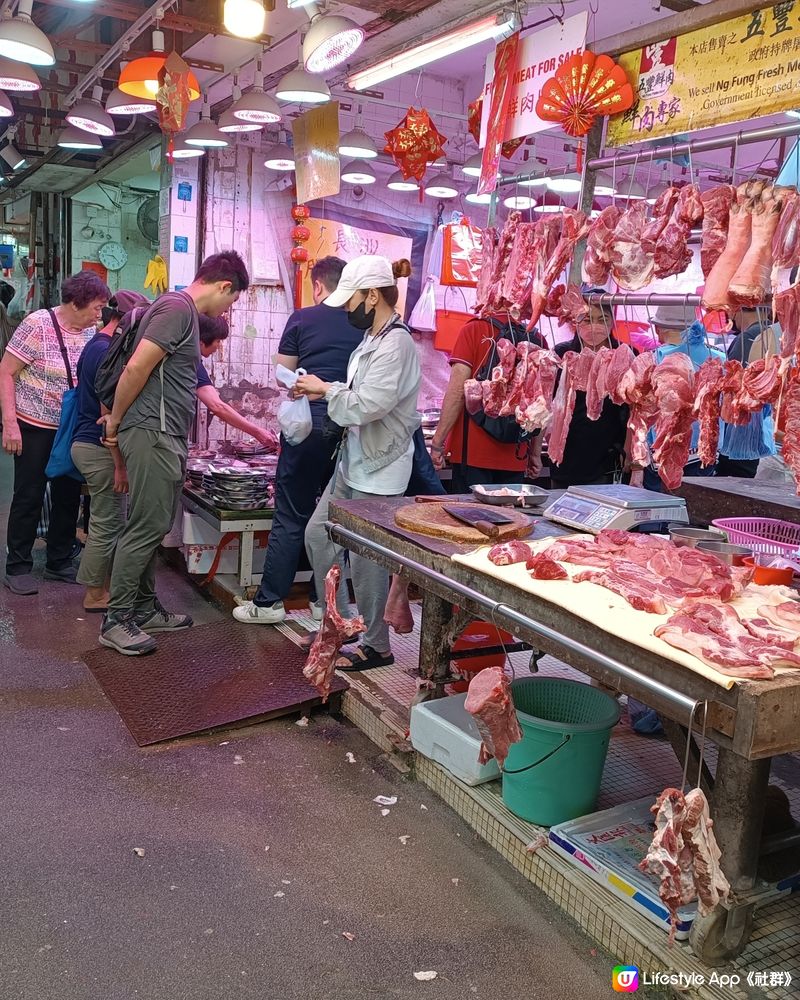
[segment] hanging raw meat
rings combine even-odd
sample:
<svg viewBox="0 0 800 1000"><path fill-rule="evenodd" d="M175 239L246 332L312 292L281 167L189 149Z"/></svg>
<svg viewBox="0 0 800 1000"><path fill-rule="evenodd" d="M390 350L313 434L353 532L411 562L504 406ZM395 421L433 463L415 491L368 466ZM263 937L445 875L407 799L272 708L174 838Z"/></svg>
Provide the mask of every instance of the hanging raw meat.
<svg viewBox="0 0 800 1000"><path fill-rule="evenodd" d="M642 237L647 221L647 207L645 201L635 201L621 216L615 231L611 252L612 276L619 286L625 290L634 291L641 289L650 283L654 274L654 263L652 255L648 255L642 248Z"/></svg>
<svg viewBox="0 0 800 1000"><path fill-rule="evenodd" d="M518 223L507 268L503 282L501 296L503 301L511 312L518 316L527 310L530 300L537 246L537 223Z"/></svg>
<svg viewBox="0 0 800 1000"><path fill-rule="evenodd" d="M346 620L339 614L336 604L336 595L342 570L335 564L328 572L325 579L325 594L326 608L321 627L310 649L307 662L303 669L303 675L317 688L324 702L328 700L335 668L336 657L345 640L352 638L365 630L364 620L361 616Z"/></svg>
<svg viewBox="0 0 800 1000"><path fill-rule="evenodd" d="M499 241L499 233L496 227L490 226L483 231L482 248L482 260L476 292L476 303L475 307L476 313L480 315L489 301Z"/></svg>
<svg viewBox="0 0 800 1000"><path fill-rule="evenodd" d="M800 334L800 287L794 285L778 293L773 300L773 306L776 316L781 327L781 357L790 358L796 353L798 338Z"/></svg>
<svg viewBox="0 0 800 1000"><path fill-rule="evenodd" d="M645 253L651 256L655 254L656 247L663 232L672 216L680 195L681 189L675 186L668 186L654 202L652 219L648 222L643 231L641 241L642 248Z"/></svg>
<svg viewBox="0 0 800 1000"><path fill-rule="evenodd" d="M751 244L753 216L753 211L756 201L760 200L765 185L764 181L750 181L738 186L736 200L731 206L727 241L723 251L712 268L703 291L702 303L705 308L714 310L730 308L729 290L731 283Z"/></svg>
<svg viewBox="0 0 800 1000"><path fill-rule="evenodd" d="M724 369L724 376L721 384L722 400L721 415L724 422L736 426L744 426L750 421L750 410L744 399L743 381L744 371L743 367L739 361L733 359L725 362Z"/></svg>
<svg viewBox="0 0 800 1000"><path fill-rule="evenodd" d="M540 258L534 278L531 302L531 318L529 322L529 329L533 329L538 322L544 309L550 289L567 266L576 244L587 235L589 224L588 220L584 213L576 210L564 209L563 216L563 224L560 237L550 256Z"/></svg>
<svg viewBox="0 0 800 1000"><path fill-rule="evenodd" d="M782 409L784 432L782 451L783 458L794 474L798 495L800 495L800 369L794 368L785 381L782 403Z"/></svg>
<svg viewBox="0 0 800 1000"><path fill-rule="evenodd" d="M701 195L704 211L702 232L701 265L704 277L708 277L714 265L724 251L727 240L730 211L736 197L736 190L732 185L724 184L710 189Z"/></svg>
<svg viewBox="0 0 800 1000"><path fill-rule="evenodd" d="M695 390L696 394L693 413L699 424L699 434L698 449L701 465L707 467L715 465L718 457L721 407L721 394L724 377L723 363L719 358L711 357L702 364L695 375Z"/></svg>
<svg viewBox="0 0 800 1000"><path fill-rule="evenodd" d="M511 211L508 216L499 238L498 245L493 264L493 273L488 295L488 299L484 308L484 313L500 310L504 308L502 292L517 231L521 216L520 211Z"/></svg>
<svg viewBox="0 0 800 1000"><path fill-rule="evenodd" d="M561 374L557 390L553 400L551 426L548 448L548 454L552 463L559 466L563 461L565 448L574 411L576 395L577 391L587 391L595 355L590 351L581 352L567 351L561 360Z"/></svg>
<svg viewBox="0 0 800 1000"><path fill-rule="evenodd" d="M586 396L586 405L587 417L594 421L599 420L607 393L606 382L606 376L614 352L610 347L602 346L596 352L592 365Z"/></svg>
<svg viewBox="0 0 800 1000"><path fill-rule="evenodd" d="M795 188L784 188L783 200L784 204L773 240L773 259L775 268L791 268L800 264L800 196Z"/></svg>
<svg viewBox="0 0 800 1000"><path fill-rule="evenodd" d="M749 307L753 307L764 301L770 293L773 262L772 251L773 242L783 205L781 194L782 189L774 186L766 186L752 205L752 224L750 245L731 282L729 293L729 300L733 305Z"/></svg>
<svg viewBox="0 0 800 1000"><path fill-rule="evenodd" d="M502 407L499 416L503 417L513 415L517 407L521 402L523 397L523 390L528 371L529 356L539 350L536 344L528 341L522 341L516 345L516 362L512 378Z"/></svg>
<svg viewBox="0 0 800 1000"><path fill-rule="evenodd" d="M468 413L472 415L476 414L481 410L483 403L483 388L482 383L475 379L468 379L464 384L465 402L465 406Z"/></svg>
<svg viewBox="0 0 800 1000"><path fill-rule="evenodd" d="M692 228L700 223L703 217L703 206L698 188L693 184L681 188L677 202L668 223L659 238L654 251L655 275L659 279L683 273L692 261L692 253L687 244Z"/></svg>
<svg viewBox="0 0 800 1000"><path fill-rule="evenodd" d="M537 349L529 354L525 379L522 390L522 396L515 412L516 419L521 428L528 433L543 429L549 425L552 416L553 398L556 378L561 361L555 353L542 349Z"/></svg>
<svg viewBox="0 0 800 1000"><path fill-rule="evenodd" d="M502 768L512 744L520 741L523 737L511 696L510 682L501 667L490 667L478 672L470 683L464 708L475 718L482 740L479 761L483 765L494 757Z"/></svg>
<svg viewBox="0 0 800 1000"><path fill-rule="evenodd" d="M691 361L687 355L675 353L666 357L654 370L651 377L658 409L656 424L656 437L653 447L653 459L657 466L661 480L670 489L676 489L682 481L683 471L689 457L692 433L694 394L694 370Z"/></svg>
<svg viewBox="0 0 800 1000"><path fill-rule="evenodd" d="M562 324L570 323L575 324L579 316L587 310L586 302L579 287L571 283L562 295L560 303L557 317Z"/></svg>
<svg viewBox="0 0 800 1000"><path fill-rule="evenodd" d="M642 467L649 464L650 459L647 438L648 432L655 422L658 410L652 383L652 376L655 369L655 359L653 353L648 351L635 356L628 371L622 377L614 396L614 400L629 406L627 454L632 464Z"/></svg>
<svg viewBox="0 0 800 1000"><path fill-rule="evenodd" d="M597 218L592 222L587 238L586 250L583 262L583 274L586 281L593 285L600 286L604 285L608 279L611 269L611 255L614 238L614 234L622 212L620 208L615 205L611 205L601 211Z"/></svg>
<svg viewBox="0 0 800 1000"><path fill-rule="evenodd" d="M487 417L495 418L499 416L507 395L509 387L502 368L499 364L493 368L491 379L485 380L482 384L482 406Z"/></svg>

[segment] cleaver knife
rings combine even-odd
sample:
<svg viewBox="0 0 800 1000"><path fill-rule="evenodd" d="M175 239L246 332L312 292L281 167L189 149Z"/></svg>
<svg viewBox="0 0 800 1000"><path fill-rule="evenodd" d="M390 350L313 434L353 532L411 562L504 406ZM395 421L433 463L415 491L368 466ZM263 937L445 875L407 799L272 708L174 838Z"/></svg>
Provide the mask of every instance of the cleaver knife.
<svg viewBox="0 0 800 1000"><path fill-rule="evenodd" d="M514 519L498 512L493 510L487 510L482 505L479 510L477 505L473 507L463 507L444 505L443 509L452 517L474 528L491 539L496 540L499 536L499 527L502 525L515 523Z"/></svg>

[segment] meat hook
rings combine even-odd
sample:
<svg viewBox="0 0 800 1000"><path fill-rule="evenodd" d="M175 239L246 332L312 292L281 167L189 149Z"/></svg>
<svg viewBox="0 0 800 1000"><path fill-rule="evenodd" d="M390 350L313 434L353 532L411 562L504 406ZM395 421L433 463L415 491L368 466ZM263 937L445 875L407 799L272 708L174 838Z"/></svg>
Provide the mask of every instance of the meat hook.
<svg viewBox="0 0 800 1000"><path fill-rule="evenodd" d="M550 15L559 22L562 28L564 24L564 20L566 12L564 0L560 0L560 5L561 7L560 14L555 13L552 8L548 8Z"/></svg>

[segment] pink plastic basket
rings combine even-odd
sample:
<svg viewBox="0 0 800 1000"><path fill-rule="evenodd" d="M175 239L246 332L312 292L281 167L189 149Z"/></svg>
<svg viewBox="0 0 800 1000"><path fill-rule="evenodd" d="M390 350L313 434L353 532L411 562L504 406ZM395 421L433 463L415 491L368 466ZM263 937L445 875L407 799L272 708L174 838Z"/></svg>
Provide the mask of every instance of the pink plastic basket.
<svg viewBox="0 0 800 1000"><path fill-rule="evenodd" d="M800 546L800 524L775 519L759 518L725 518L712 521L713 527L725 531L730 543L744 545L759 553L776 554L795 554Z"/></svg>

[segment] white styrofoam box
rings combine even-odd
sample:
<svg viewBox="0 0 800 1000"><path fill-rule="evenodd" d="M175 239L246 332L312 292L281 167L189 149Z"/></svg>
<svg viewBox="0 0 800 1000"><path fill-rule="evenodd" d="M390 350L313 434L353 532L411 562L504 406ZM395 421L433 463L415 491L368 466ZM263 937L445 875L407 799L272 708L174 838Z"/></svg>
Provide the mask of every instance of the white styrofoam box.
<svg viewBox="0 0 800 1000"><path fill-rule="evenodd" d="M218 545L194 544L184 545L182 549L186 561L187 571L191 574L207 574L211 569ZM238 537L225 545L221 553L220 559L217 570L217 574L234 574L238 573L239 541Z"/></svg>
<svg viewBox="0 0 800 1000"><path fill-rule="evenodd" d="M476 785L498 778L500 774L499 766L495 758L483 765L478 763L481 741L480 733L474 719L465 709L466 693L416 704L412 709L410 720L410 739L414 749L445 767L460 780L469 785Z"/></svg>

